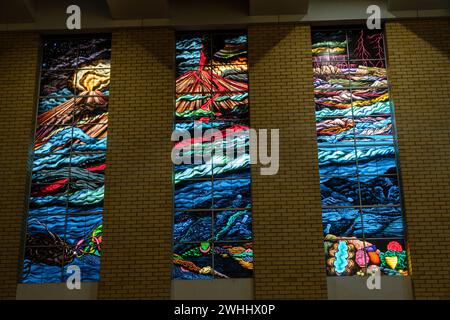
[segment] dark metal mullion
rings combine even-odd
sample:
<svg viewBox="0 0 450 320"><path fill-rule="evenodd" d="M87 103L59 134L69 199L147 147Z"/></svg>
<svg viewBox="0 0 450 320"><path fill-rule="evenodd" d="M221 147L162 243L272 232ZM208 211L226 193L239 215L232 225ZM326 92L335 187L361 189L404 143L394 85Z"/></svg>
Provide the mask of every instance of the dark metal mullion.
<svg viewBox="0 0 450 320"><path fill-rule="evenodd" d="M212 179L208 177L204 178L202 177L198 177L200 178L193 178L181 180L184 181L194 182L199 181L209 181ZM221 177L214 177L214 180L248 180L245 178L233 179Z"/></svg>
<svg viewBox="0 0 450 320"><path fill-rule="evenodd" d="M390 146L394 146L394 143L379 143L369 144L359 143L353 142L355 143L350 143L346 145L331 145L333 144L318 145L318 147L328 149L341 148L339 149L348 148L352 146L352 145L362 147L373 147ZM354 119L353 117L352 121ZM343 117L338 117L341 118Z"/></svg>
<svg viewBox="0 0 450 320"><path fill-rule="evenodd" d="M73 152L72 148L73 144L73 132L75 124L74 114L76 106L78 99L74 98L73 103L71 109L71 133L70 148L68 168L68 188L66 196L66 211L64 231L64 242L63 255L64 257L67 241L67 237L69 210L69 196L71 192L72 186L72 173L71 175L72 167L72 160ZM75 84L77 81L77 71L79 66L80 48L80 43L81 42L77 41L77 46L76 67L74 70L74 76ZM64 278L64 272L65 262L63 258L62 267L62 283ZM78 89L76 87L74 88L75 92L73 93L77 94Z"/></svg>
<svg viewBox="0 0 450 320"><path fill-rule="evenodd" d="M177 212L207 212L212 211L210 212L227 211L251 211L251 208L208 208L210 209L206 208L203 209L199 208L197 209L186 209L174 210Z"/></svg>
<svg viewBox="0 0 450 320"><path fill-rule="evenodd" d="M214 229L214 219L215 217L213 209L214 209L214 158L215 154L211 158L211 206L210 210L211 218L211 228L210 235L211 239L210 244L211 259L212 269L212 279L216 278L214 272L215 270L215 256L214 251L215 253ZM208 38L209 44L209 71L211 79L210 78L211 84L210 91L209 93L212 100L214 94L212 86L212 76L213 72L212 70L213 48L213 36L212 32L208 33L209 39ZM202 144L202 156L203 154L203 142ZM213 105L214 103L214 99L211 103ZM202 134L203 136L203 131Z"/></svg>
<svg viewBox="0 0 450 320"><path fill-rule="evenodd" d="M70 127L71 132L70 139L68 158L67 169L67 174L68 180L67 189L65 195L65 213L64 218L65 216L64 224L63 233L62 237L64 241L64 244L62 248L59 248L63 251L61 253L63 257L61 265L61 282L63 282L64 276L64 271L65 263L64 259L65 255L67 230L69 209L69 195L71 191L72 185L71 171L72 161L72 154L73 132L74 120L73 118L75 105L77 100L76 98L72 97L73 101L69 110L70 114L70 120L71 118L70 124L66 124L67 127ZM77 76L77 70L79 54L79 44L77 41L76 58L76 62L75 67L72 71L74 72L74 81L76 84ZM75 88L74 97L76 94L77 88Z"/></svg>
<svg viewBox="0 0 450 320"><path fill-rule="evenodd" d="M390 240L404 240L404 238L400 237L387 237L389 238L383 237L385 238L381 237L368 237L365 239L372 240L381 240L385 241Z"/></svg>
<svg viewBox="0 0 450 320"><path fill-rule="evenodd" d="M344 91L349 90L350 88L359 90L374 89L389 89L389 85L377 86L371 86L361 87L353 86L349 85L348 87L333 87L323 88L315 87L314 89L315 93L316 91L320 93L322 92L327 93L325 92ZM340 61L341 63L347 61ZM379 61L383 61L381 60L376 60Z"/></svg>
<svg viewBox="0 0 450 320"><path fill-rule="evenodd" d="M333 178L338 177L336 178L343 177L353 177L356 175L345 174L347 175L339 175L333 174L331 175L327 174L323 174L325 175L320 175L320 178ZM380 175L374 174L363 174L365 175L361 175L361 177L397 177L397 175L395 174L384 174Z"/></svg>
<svg viewBox="0 0 450 320"><path fill-rule="evenodd" d="M357 206L359 213L361 221L362 234L362 238L365 248L365 243L364 222L362 210L361 189L360 174L359 169L358 152L357 145L355 137L355 131L354 129L353 140L353 146L355 153L355 157L356 171L357 169L356 175L358 190L358 201L359 205ZM355 118L354 114L353 97L353 90L355 89L350 86L349 90L350 92L351 106L352 120L353 122ZM348 52L347 58L348 58L347 62L349 65L350 61L350 53L349 46L348 29L344 32L346 33L347 45L347 54ZM365 260L365 256L364 254L364 258Z"/></svg>
<svg viewBox="0 0 450 320"><path fill-rule="evenodd" d="M332 206L334 205L327 206L329 205L323 205L322 208L332 209L355 208L401 208L401 204L388 204L386 205L359 205L361 206L355 205L344 205L338 206L340 205Z"/></svg>

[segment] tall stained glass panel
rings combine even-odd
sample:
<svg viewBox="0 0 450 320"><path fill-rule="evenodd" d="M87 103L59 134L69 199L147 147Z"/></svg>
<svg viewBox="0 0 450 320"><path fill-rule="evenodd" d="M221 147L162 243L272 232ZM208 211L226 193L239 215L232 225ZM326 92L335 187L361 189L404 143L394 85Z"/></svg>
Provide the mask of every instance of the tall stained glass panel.
<svg viewBox="0 0 450 320"><path fill-rule="evenodd" d="M109 36L96 36L81 38L65 38L61 39L49 38L43 40L39 90L29 195L21 283L41 283L64 282L71 273L69 268L74 265L80 268L82 281L95 281L99 279L100 258L101 252L105 157L107 138L109 85L110 81L110 61L111 45Z"/></svg>
<svg viewBox="0 0 450 320"><path fill-rule="evenodd" d="M386 275L408 275L408 269L405 245L405 231L397 163L397 153L392 101L390 99L387 75L383 33L378 30L373 31L365 29L339 30L318 30L312 31L312 46L316 124L322 209L322 217L325 249L326 271L329 276L340 276L363 275L377 267Z"/></svg>
<svg viewBox="0 0 450 320"><path fill-rule="evenodd" d="M176 39L176 72L175 121L174 128L175 132L187 134L190 138L175 142L173 150L184 149L183 156L192 160L174 166L173 178L174 188L173 265L173 279L243 278L252 276L253 262L252 237L252 221L250 185L249 126L248 114L247 37L244 32L202 32L191 34L179 33ZM201 158L202 154L219 149L224 153L212 153L209 159ZM235 157L227 157L228 152L232 152Z"/></svg>

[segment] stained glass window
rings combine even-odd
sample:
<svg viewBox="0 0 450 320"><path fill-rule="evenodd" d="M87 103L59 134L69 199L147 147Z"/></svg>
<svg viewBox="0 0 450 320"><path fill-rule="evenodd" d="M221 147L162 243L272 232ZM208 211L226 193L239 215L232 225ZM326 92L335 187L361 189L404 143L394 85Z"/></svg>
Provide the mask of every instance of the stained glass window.
<svg viewBox="0 0 450 320"><path fill-rule="evenodd" d="M383 34L380 30L373 31L365 29L353 30L325 30L317 29L312 32L312 46L316 124L322 208L322 215L327 275L332 276L362 275L377 267L386 275L408 275L408 269L405 245L404 223L399 180L397 166L397 152L394 128L393 107L389 94Z"/></svg>
<svg viewBox="0 0 450 320"><path fill-rule="evenodd" d="M84 38L44 39L43 44L37 112L27 217L23 264L21 278L21 283L45 283L65 281L71 273L66 269L75 264L80 268L82 281L97 281L99 277L100 258L101 252L105 157L107 138L108 110L108 101L110 77L110 59L111 45L109 35Z"/></svg>
<svg viewBox="0 0 450 320"><path fill-rule="evenodd" d="M252 237L252 221L250 185L248 76L247 75L247 35L242 32L221 33L217 32L203 32L192 34L179 33L176 39L176 75L175 132L189 133L190 138L175 142L174 148L187 150L183 155L193 161L174 165L173 179L174 183L173 269L172 275L174 279L246 278L252 276L253 262ZM212 153L211 158L193 162L198 156L218 148L223 149L223 154ZM228 152L235 153L236 157L227 157ZM215 129L215 135L210 134L211 129ZM202 133L195 137L195 131Z"/></svg>

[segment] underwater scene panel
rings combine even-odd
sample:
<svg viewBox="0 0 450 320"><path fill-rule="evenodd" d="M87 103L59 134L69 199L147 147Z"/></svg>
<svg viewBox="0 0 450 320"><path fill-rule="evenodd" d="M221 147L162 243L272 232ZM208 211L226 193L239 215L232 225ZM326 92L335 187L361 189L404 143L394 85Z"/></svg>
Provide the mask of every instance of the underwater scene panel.
<svg viewBox="0 0 450 320"><path fill-rule="evenodd" d="M248 80L247 49L247 35L243 32L221 32L179 33L176 38L176 86L174 116L174 132L179 139L175 141L173 150L183 161L174 165L173 170L174 194L174 209L173 238L174 246L172 278L177 279L243 278L252 276L252 222L250 182L250 150Z"/></svg>
<svg viewBox="0 0 450 320"><path fill-rule="evenodd" d="M31 175L23 265L21 283L45 283L66 281L67 277L71 275L72 265L80 268L82 281L99 281L102 234L102 222L104 187L104 179L107 138L111 43L109 35L86 38L44 39L38 104Z"/></svg>
<svg viewBox="0 0 450 320"><path fill-rule="evenodd" d="M346 30L325 30L317 29L312 31L312 57L314 96L321 196L326 272L328 276L361 276L372 272L376 269L387 275L408 275L408 270L404 237L404 220L401 197L401 190L397 167L397 151L394 130L395 123L392 110L393 106L390 98L385 57L383 32L379 30L356 29Z"/></svg>

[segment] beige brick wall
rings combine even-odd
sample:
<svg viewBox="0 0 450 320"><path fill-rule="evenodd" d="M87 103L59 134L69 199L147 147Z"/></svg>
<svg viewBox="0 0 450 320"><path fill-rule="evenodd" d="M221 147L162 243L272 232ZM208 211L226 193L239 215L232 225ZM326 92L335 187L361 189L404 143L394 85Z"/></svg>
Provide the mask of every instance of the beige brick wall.
<svg viewBox="0 0 450 320"><path fill-rule="evenodd" d="M16 295L16 288L18 277L18 266L23 216L26 208L27 174L28 161L31 148L31 142L36 92L37 66L38 60L39 36L34 33L6 33L0 32L0 39L0 166L1 170L0 187L0 241L2 248L0 252L0 299L14 299Z"/></svg>
<svg viewBox="0 0 450 320"><path fill-rule="evenodd" d="M112 38L111 84L109 114L107 165L105 187L103 254L101 264L101 278L99 286L99 298L104 299L120 298L149 299L162 299L170 297L172 224L172 186L171 143L174 77L174 32L168 29L143 29L139 30L126 30L114 32Z"/></svg>
<svg viewBox="0 0 450 320"><path fill-rule="evenodd" d="M450 299L450 251L449 247L450 231L450 126L449 122L450 104L450 27L448 19L437 20L413 20L402 22L386 22L386 36L389 68L388 68L392 97L395 104L404 199L414 291L416 299L443 298Z"/></svg>
<svg viewBox="0 0 450 320"><path fill-rule="evenodd" d="M249 27L248 33L249 49L249 83L251 126L256 129L263 128L278 128L280 132L280 166L278 174L273 176L261 176L258 165L252 168L252 180L255 286L255 298L260 299L323 299L327 297L326 280L324 267L322 226L314 111L312 73L310 30L309 26L285 24L287 25L257 25Z"/></svg>

